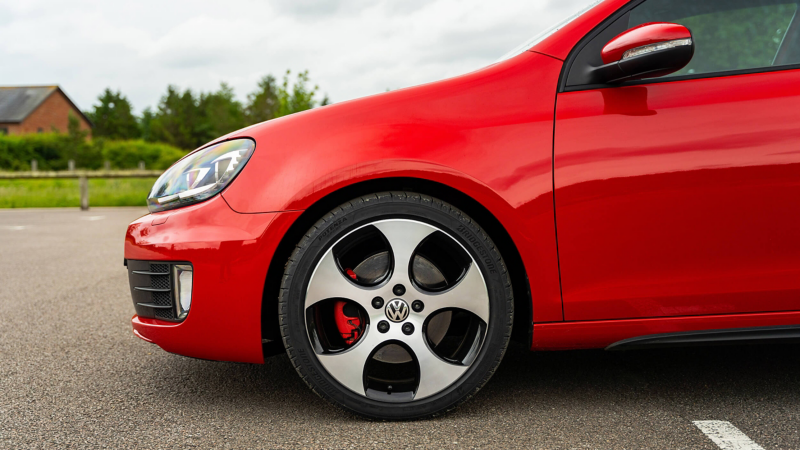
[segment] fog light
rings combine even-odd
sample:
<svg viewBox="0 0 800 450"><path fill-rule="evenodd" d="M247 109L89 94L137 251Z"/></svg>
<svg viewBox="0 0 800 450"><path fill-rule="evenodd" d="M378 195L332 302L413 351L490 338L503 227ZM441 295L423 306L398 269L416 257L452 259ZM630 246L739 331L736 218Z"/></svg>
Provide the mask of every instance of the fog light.
<svg viewBox="0 0 800 450"><path fill-rule="evenodd" d="M192 293L193 275L192 266L179 264L173 266L174 274L174 278L176 285L176 303L178 319L184 319L188 313L191 305Z"/></svg>

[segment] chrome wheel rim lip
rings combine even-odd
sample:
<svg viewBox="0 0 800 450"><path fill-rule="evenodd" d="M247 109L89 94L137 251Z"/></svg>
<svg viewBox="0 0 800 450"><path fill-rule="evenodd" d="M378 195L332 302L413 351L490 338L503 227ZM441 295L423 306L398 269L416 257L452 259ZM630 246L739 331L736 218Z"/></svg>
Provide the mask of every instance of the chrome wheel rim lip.
<svg viewBox="0 0 800 450"><path fill-rule="evenodd" d="M424 222L408 219L383 219L364 224L348 232L329 245L316 265L306 287L303 309L304 313L316 303L333 298L344 298L358 303L369 316L369 325L353 347L334 354L315 353L319 362L334 379L354 393L366 397L364 382L365 365L376 349L391 342L400 342L412 350L419 366L418 386L412 401L421 400L443 391L460 379L475 362L475 358L465 365L451 363L437 356L430 347L424 333L427 319L445 309L460 309L468 311L485 323L480 341L482 346L488 330L490 312L488 288L475 258L455 237L437 227ZM333 251L337 244L349 236L371 226L377 228L389 242L394 263L392 273L377 286L360 286L343 275L336 264ZM412 256L421 242L438 230L450 239L469 257L470 263L465 275L452 287L441 292L427 292L418 287L411 279ZM375 327L380 320L391 320L387 315L388 304L399 299L405 303L407 314L402 320L392 320L389 331L381 334ZM375 295L390 299L384 307L376 309L370 305ZM422 299L426 306L422 312L415 312L409 306L414 299ZM400 297L394 294L391 287L399 283L407 287L406 293ZM409 335L403 334L402 327L406 322L414 325L414 332ZM307 339L312 339L305 321Z"/></svg>

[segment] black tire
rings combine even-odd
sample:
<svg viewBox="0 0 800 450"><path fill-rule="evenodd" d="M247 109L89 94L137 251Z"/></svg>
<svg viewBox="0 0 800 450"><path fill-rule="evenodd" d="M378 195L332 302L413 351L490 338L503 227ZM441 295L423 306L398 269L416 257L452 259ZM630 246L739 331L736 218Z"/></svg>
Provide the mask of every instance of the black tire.
<svg viewBox="0 0 800 450"><path fill-rule="evenodd" d="M451 410L474 395L491 377L497 368L506 350L512 330L514 302L510 280L505 264L489 236L463 212L444 202L428 196L405 192L384 192L357 198L336 208L319 220L302 238L287 263L281 287L279 303L280 330L288 356L301 377L318 395L337 406L367 418L385 420L401 420L431 417ZM422 399L396 403L380 401L354 392L343 385L326 370L316 353L308 334L305 298L309 281L323 255L344 236L364 225L387 219L404 219L429 224L448 234L465 248L482 274L488 292L489 312L482 343L465 372L452 384L440 391Z"/></svg>

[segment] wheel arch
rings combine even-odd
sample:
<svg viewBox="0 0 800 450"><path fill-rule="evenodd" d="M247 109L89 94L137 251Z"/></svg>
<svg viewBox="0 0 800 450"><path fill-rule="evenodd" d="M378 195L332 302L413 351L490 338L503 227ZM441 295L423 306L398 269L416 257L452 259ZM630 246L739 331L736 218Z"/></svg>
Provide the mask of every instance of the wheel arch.
<svg viewBox="0 0 800 450"><path fill-rule="evenodd" d="M422 178L406 177L387 177L357 182L340 188L328 193L315 201L298 217L283 236L274 253L268 268L262 297L261 314L261 328L265 357L283 352L284 348L280 335L277 304L281 283L286 262L305 232L325 214L337 206L354 198L372 193L386 191L408 191L433 196L450 204L463 211L477 222L491 237L508 267L514 295L514 325L511 338L523 342L530 347L533 315L529 282L523 261L517 247L508 231L498 218L483 205L466 193L442 183Z"/></svg>

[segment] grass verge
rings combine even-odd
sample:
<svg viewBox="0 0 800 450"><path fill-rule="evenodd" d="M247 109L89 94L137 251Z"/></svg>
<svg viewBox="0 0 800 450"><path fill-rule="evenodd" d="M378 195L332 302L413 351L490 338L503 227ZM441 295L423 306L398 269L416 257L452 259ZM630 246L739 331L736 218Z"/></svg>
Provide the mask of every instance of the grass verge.
<svg viewBox="0 0 800 450"><path fill-rule="evenodd" d="M19 179L17 180L0 180L0 208L63 207L80 207L79 179ZM146 198L156 179L152 178L131 178L127 179L89 179L89 206L146 206Z"/></svg>

